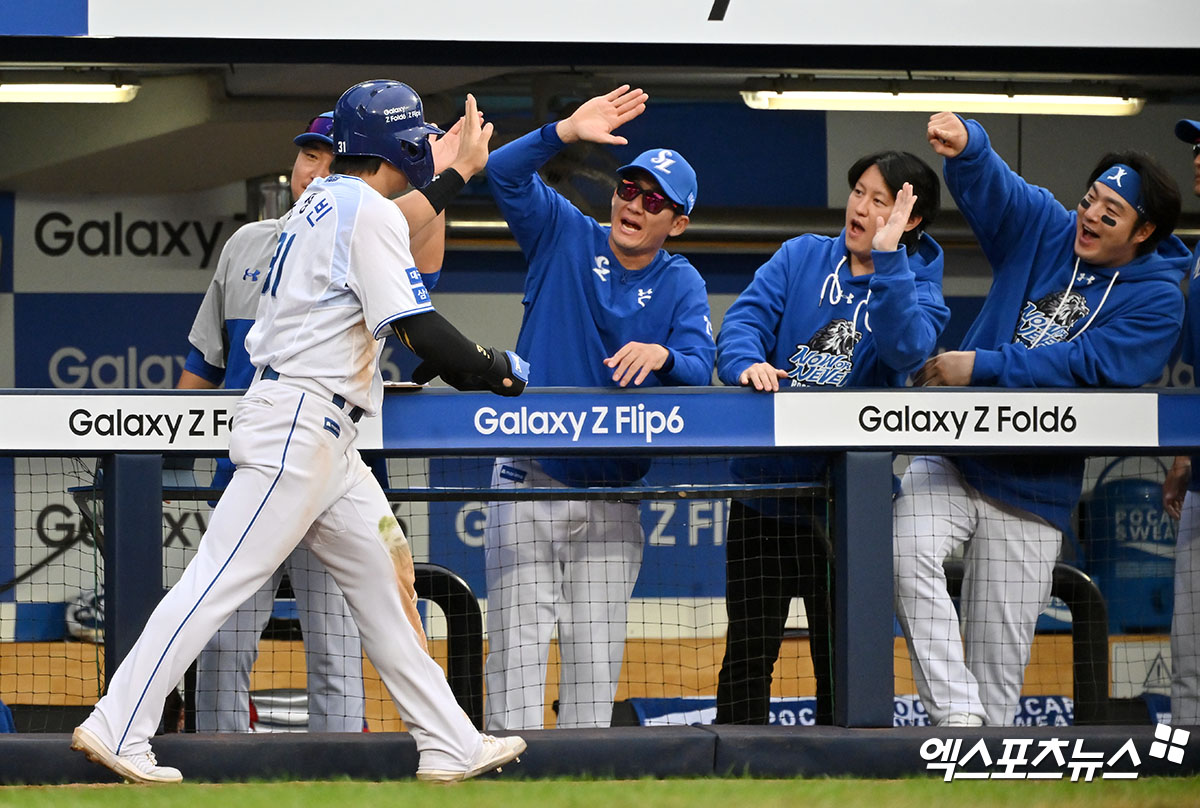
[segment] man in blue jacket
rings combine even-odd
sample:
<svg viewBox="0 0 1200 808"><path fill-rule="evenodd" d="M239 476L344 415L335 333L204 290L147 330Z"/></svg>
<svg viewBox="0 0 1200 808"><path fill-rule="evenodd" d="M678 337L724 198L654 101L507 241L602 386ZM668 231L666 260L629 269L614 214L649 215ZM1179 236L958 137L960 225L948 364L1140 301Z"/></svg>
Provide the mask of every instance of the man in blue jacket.
<svg viewBox="0 0 1200 808"><path fill-rule="evenodd" d="M1171 629L1171 665L1172 671L1171 708L1172 724L1180 726L1200 725L1200 551L1200 474L1193 473L1196 457L1177 456L1164 484L1163 503L1169 514L1180 521L1175 553L1174 599ZM1191 276L1181 357L1195 369L1200 365L1200 283L1196 279L1200 272L1200 244L1196 246L1190 265ZM1175 135L1190 146L1194 174L1193 193L1200 197L1200 121L1184 119L1176 122Z"/></svg>
<svg viewBox="0 0 1200 808"><path fill-rule="evenodd" d="M846 173L849 187L844 229L836 238L807 234L788 241L764 264L725 315L718 340L717 374L723 383L776 392L782 386L832 389L844 387L903 387L909 373L918 369L931 352L950 317L942 296L943 251L925 231L939 210L940 182L933 169L908 152L883 151L858 159ZM728 632L717 692L717 723L768 724L771 680L792 598L804 598L816 686L816 723L827 724L833 720L832 657L829 641L829 551L823 516L825 503L792 495L733 501L731 505L726 546ZM817 482L824 478L828 459L824 454L739 458L730 465L738 482L757 484Z"/></svg>
<svg viewBox="0 0 1200 808"><path fill-rule="evenodd" d="M665 252L663 243L685 231L698 193L695 171L677 151L652 148L618 171L608 226L585 215L540 179L536 171L566 144L581 141L618 145L627 143L612 131L644 112L647 94L625 86L585 102L569 117L528 134L492 153L487 172L496 200L528 262L518 352L531 363L530 386L636 387L709 384L715 353L705 283L687 259ZM609 726L623 655L627 606L641 564L643 537L636 501L545 501L495 502L488 517L485 540L488 595L487 726L496 730L540 728L543 724L547 660L551 636L557 624L561 667L557 727ZM639 481L650 467L648 458L498 458L492 484L511 489L630 485Z"/></svg>
<svg viewBox="0 0 1200 808"><path fill-rule="evenodd" d="M1158 378L1178 336L1184 315L1180 287L1189 253L1173 232L1180 211L1179 193L1170 177L1152 158L1137 152L1107 153L1095 167L1074 210L1065 209L1047 190L1026 183L993 151L983 127L949 112L932 115L927 134L934 151L943 156L946 183L993 267L993 284L961 347L928 360L913 383L928 386L1039 387L1136 387ZM907 469L895 507L894 549L897 612L907 640L917 687L933 723L949 726L1009 725L1014 718L1038 616L1049 600L1053 569L1082 485L1084 458L1049 454L1040 456L917 457ZM943 559L965 544L961 634L942 568Z"/></svg>

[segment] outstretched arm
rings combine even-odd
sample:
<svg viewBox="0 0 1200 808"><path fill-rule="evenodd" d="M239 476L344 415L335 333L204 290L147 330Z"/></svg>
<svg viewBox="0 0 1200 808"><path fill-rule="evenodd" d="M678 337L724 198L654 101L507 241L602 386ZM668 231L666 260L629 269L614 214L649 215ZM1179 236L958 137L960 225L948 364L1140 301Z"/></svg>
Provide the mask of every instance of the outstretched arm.
<svg viewBox="0 0 1200 808"><path fill-rule="evenodd" d="M1026 249L1030 239L1039 233L1064 227L1071 214L1045 189L1028 183L1008 166L992 147L986 131L976 120L965 121L953 112L942 112L932 116L927 126L927 138L934 151L945 158L943 169L946 185L995 269L999 268L1013 250Z"/></svg>
<svg viewBox="0 0 1200 808"><path fill-rule="evenodd" d="M403 343L424 361L413 373L413 382L424 383L439 375L450 385L461 390L490 390L500 395L515 396L523 392L528 376L528 365L515 354L494 348L485 348L471 341L436 311L428 311L392 322L393 330Z"/></svg>
<svg viewBox="0 0 1200 808"><path fill-rule="evenodd" d="M488 182L495 200L515 239L527 257L533 258L544 246L553 246L574 220L580 222L587 218L562 196L545 184L537 174L539 168L562 149L564 144L581 140L622 145L626 139L612 134L612 130L642 113L647 95L641 91L622 86L603 96L599 96L584 103L568 118L542 127L498 148L488 161Z"/></svg>
<svg viewBox="0 0 1200 808"><path fill-rule="evenodd" d="M726 311L717 340L717 376L724 384L750 386L759 391L774 392L779 389L779 381L787 377L787 372L771 364L785 305L789 262L789 245L784 245L756 271L750 283Z"/></svg>

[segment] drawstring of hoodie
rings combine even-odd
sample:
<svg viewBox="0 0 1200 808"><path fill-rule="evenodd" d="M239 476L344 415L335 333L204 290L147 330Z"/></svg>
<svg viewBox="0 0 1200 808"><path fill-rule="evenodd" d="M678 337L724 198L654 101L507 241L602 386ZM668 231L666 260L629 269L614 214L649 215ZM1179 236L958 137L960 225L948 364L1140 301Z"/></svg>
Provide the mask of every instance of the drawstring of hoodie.
<svg viewBox="0 0 1200 808"><path fill-rule="evenodd" d="M872 290L868 289L867 294L855 307L851 322L854 330L857 334L857 320L860 312L869 302ZM864 320L864 330L871 331L869 323L869 312L864 312L863 318Z"/></svg>
<svg viewBox="0 0 1200 808"><path fill-rule="evenodd" d="M1077 256L1073 269L1071 278L1065 291L1061 297L1053 313L1048 319L1041 333L1034 339L1030 345L1030 349L1036 348L1049 332L1050 328L1058 322L1058 318L1074 285L1077 274L1080 260Z"/></svg>
<svg viewBox="0 0 1200 808"><path fill-rule="evenodd" d="M1071 278L1054 311L1041 332L1030 345L1030 349L1036 348L1046 336L1053 325L1058 322L1059 315L1073 289L1078 272L1079 263L1081 259L1077 256ZM1092 323L1104 305L1121 272L1115 271L1102 297L1089 318L1081 329L1066 340L1072 341L1083 333Z"/></svg>
<svg viewBox="0 0 1200 808"><path fill-rule="evenodd" d="M826 292L832 281L832 292L830 296L830 302L835 305L839 303L843 295L838 276L840 267L847 262L847 258L844 254L835 268L826 278L822 286L818 301L818 308L823 304Z"/></svg>
<svg viewBox="0 0 1200 808"><path fill-rule="evenodd" d="M849 260L844 254L841 259L824 281L818 299L818 309L822 306L828 289L830 303L836 305L840 303L844 295L840 284L839 269ZM859 313L869 302L872 290L868 289L866 296L854 307L851 324L857 334L857 322ZM869 313L864 313L864 329L870 332L869 319Z"/></svg>

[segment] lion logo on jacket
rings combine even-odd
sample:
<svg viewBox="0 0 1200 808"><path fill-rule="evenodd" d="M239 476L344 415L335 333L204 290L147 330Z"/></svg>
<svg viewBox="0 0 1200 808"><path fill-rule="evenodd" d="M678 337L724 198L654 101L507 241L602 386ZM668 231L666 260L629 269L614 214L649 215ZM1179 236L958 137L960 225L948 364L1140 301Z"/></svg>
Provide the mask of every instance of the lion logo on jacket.
<svg viewBox="0 0 1200 808"><path fill-rule="evenodd" d="M831 386L838 387L844 385L853 367L853 350L862 337L852 322L844 319L836 319L819 329L806 344L797 345L797 350L789 359L792 367L788 374L791 386Z"/></svg>
<svg viewBox="0 0 1200 808"><path fill-rule="evenodd" d="M1083 295L1073 290L1047 294L1037 302L1027 301L1022 311L1013 341L1022 343L1030 348L1057 343L1066 340L1074 324L1091 312Z"/></svg>

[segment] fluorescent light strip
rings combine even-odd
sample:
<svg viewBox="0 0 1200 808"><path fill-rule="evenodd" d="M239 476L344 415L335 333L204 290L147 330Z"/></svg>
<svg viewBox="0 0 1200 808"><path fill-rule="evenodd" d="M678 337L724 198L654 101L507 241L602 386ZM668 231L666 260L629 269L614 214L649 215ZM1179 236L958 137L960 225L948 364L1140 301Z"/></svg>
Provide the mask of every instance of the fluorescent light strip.
<svg viewBox="0 0 1200 808"><path fill-rule="evenodd" d="M0 102L23 103L121 103L131 101L136 95L140 85L122 84L71 84L59 83L37 84L18 84L0 84Z"/></svg>
<svg viewBox="0 0 1200 808"><path fill-rule="evenodd" d="M823 110L832 111L909 111L928 112L949 111L975 113L1046 114L1101 116L1126 116L1138 114L1144 105L1144 99L1077 95L1013 95L974 93L909 93L826 91L744 91L740 92L747 106L757 109Z"/></svg>

